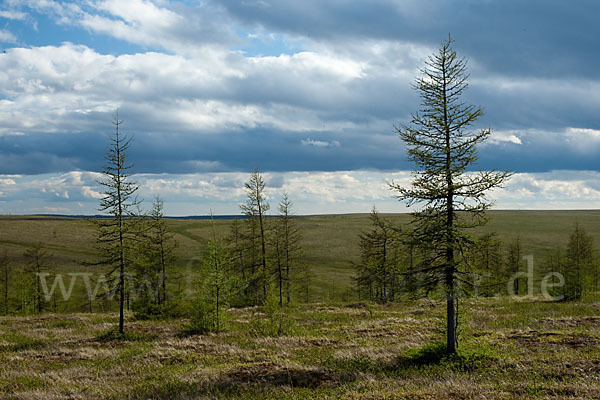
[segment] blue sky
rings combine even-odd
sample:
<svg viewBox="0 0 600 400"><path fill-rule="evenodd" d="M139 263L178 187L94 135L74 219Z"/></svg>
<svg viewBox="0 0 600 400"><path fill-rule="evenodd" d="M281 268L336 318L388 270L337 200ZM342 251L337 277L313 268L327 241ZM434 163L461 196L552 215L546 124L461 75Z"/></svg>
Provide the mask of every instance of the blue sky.
<svg viewBox="0 0 600 400"><path fill-rule="evenodd" d="M96 213L100 188L95 182L103 165L115 109L119 110L125 132L135 138L130 153L143 198L163 196L168 214L237 213L244 196L242 186L252 168L264 171L272 203L287 190L299 213L367 212L374 204L383 211L402 212L407 209L392 198L385 182L393 180L409 184L411 165L393 127L407 122L420 103L411 85L427 57L451 32L457 52L469 60L470 87L464 99L485 108L478 128L492 127L494 134L480 149L479 169L510 169L516 173L506 188L490 194L498 208L598 208L600 204L600 174L597 154L600 150L600 53L598 49L600 4L596 1L439 0L435 1L391 0L356 1L348 0L147 1L93 0L85 1L4 0L0 7L0 213Z"/></svg>

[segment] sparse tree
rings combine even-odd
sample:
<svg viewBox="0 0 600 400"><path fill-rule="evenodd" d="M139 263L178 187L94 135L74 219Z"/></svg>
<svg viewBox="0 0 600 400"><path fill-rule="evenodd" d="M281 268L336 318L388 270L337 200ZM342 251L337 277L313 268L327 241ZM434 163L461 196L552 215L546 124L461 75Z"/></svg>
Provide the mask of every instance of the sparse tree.
<svg viewBox="0 0 600 400"><path fill-rule="evenodd" d="M481 290L481 294L486 295L493 295L498 293L506 279L505 272L503 268L502 241L494 233L482 235L477 241L477 263L478 273L482 278L483 285L477 290Z"/></svg>
<svg viewBox="0 0 600 400"><path fill-rule="evenodd" d="M287 304L291 302L292 282L293 276L298 263L301 251L301 233L298 227L292 211L293 203L289 198L287 193L284 193L278 206L279 216L279 223L281 231L282 241L282 261L283 273L285 284L285 291ZM282 300L280 297L280 304L282 304Z"/></svg>
<svg viewBox="0 0 600 400"><path fill-rule="evenodd" d="M212 234L212 238L209 242L209 246L207 256L203 258L201 265L201 272L202 276L199 295L192 320L191 330L199 333L216 332L220 332L225 328L226 318L226 311L229 306L231 298L243 283L238 280L233 272L233 257L226 247L222 245L221 241L217 238L211 213Z"/></svg>
<svg viewBox="0 0 600 400"><path fill-rule="evenodd" d="M262 288L262 301L266 300L267 294L268 277L267 272L266 231L266 222L265 220L266 214L269 209L269 205L266 201L265 194L265 183L263 178L256 168L252 173L248 182L245 183L248 198L246 204L241 205L241 209L246 216L252 229L252 235L251 240L253 244L258 245L259 258L260 262L260 270L255 280L258 284L258 288Z"/></svg>
<svg viewBox="0 0 600 400"><path fill-rule="evenodd" d="M24 258L28 261L27 268L32 277L33 282L35 282L33 304L33 309L35 313L41 313L47 305L42 290L40 278L40 274L49 268L49 259L51 256L49 252L44 248L40 242L38 242L31 248L24 252Z"/></svg>
<svg viewBox="0 0 600 400"><path fill-rule="evenodd" d="M126 155L132 141L119 131L123 121L119 120L118 113L112 123L115 127L115 131L111 139L109 149L105 157L106 165L103 171L104 178L97 182L104 187L104 195L100 201L99 211L109 213L110 218L97 220L97 224L99 232L98 240L102 246L104 263L112 267L111 274L117 273L117 287L119 294L119 333L124 333L125 276L126 271L130 263L130 256L129 252L135 240L136 207L138 202L135 196L138 186L131 179L131 165L127 163Z"/></svg>
<svg viewBox="0 0 600 400"><path fill-rule="evenodd" d="M173 234L169 231L163 214L164 204L158 195L154 201L152 208L149 215L150 219L150 225L149 236L151 248L151 254L160 276L158 284L159 288L158 293L158 304L164 304L167 300L167 288L166 284L167 278L167 270L170 265L175 259L175 255L174 251L176 244L173 238Z"/></svg>
<svg viewBox="0 0 600 400"><path fill-rule="evenodd" d="M578 223L576 223L568 244L566 252L565 287L565 300L577 300L581 298L584 292L586 277L591 270L593 265L593 239L586 233L584 228Z"/></svg>
<svg viewBox="0 0 600 400"><path fill-rule="evenodd" d="M359 298L361 290L368 292L369 299L382 303L393 301L397 285L396 281L399 274L399 267L402 263L402 253L400 236L401 232L400 228L394 225L388 220L381 216L374 206L370 214L371 229L361 233L359 245L361 253L361 262L358 266L359 272L356 278L359 286Z"/></svg>
<svg viewBox="0 0 600 400"><path fill-rule="evenodd" d="M422 106L420 111L412 115L411 124L395 128L407 146L408 156L416 165L412 186L407 188L391 182L390 187L399 193L395 196L409 205L423 204L423 208L413 214L414 237L419 245L428 248L428 255L423 270L430 273L433 279L444 285L447 304L446 337L447 352L456 353L458 341L456 333L456 297L461 271L460 255L472 242L465 230L485 223L485 211L491 206L485 196L489 190L503 185L510 173L491 171L475 173L467 172L477 160L476 147L492 133L489 129L474 131L470 128L483 113L482 108L463 103L462 96L467 88L466 60L457 57L450 38L442 44L438 52L429 57L421 77L416 80L415 88L421 97Z"/></svg>
<svg viewBox="0 0 600 400"><path fill-rule="evenodd" d="M296 265L298 281L298 286L299 292L302 296L305 303L308 303L310 300L310 287L311 281L314 276L314 274L310 267L310 265L305 262L301 262Z"/></svg>
<svg viewBox="0 0 600 400"><path fill-rule="evenodd" d="M566 297L566 285L564 285L557 287L557 274L561 274L564 278L565 270L565 263L563 251L558 247L552 251L547 253L547 257L545 262L545 266L546 272L552 274L551 276L550 287L548 293L549 295L554 297L558 300L564 300Z"/></svg>
<svg viewBox="0 0 600 400"><path fill-rule="evenodd" d="M36 290L36 281L39 282L39 280L32 272L30 267L21 265L16 270L14 274L14 292L16 296L16 311L24 315L36 313L36 299L37 295Z"/></svg>
<svg viewBox="0 0 600 400"><path fill-rule="evenodd" d="M271 228L272 232L273 259L273 265L275 269L278 291L278 302L279 306L283 306L284 289L285 275L283 263L283 259L282 226L278 223L274 223Z"/></svg>
<svg viewBox="0 0 600 400"><path fill-rule="evenodd" d="M7 250L4 249L0 258L0 279L2 283L3 291L3 314L6 315L8 314L9 304L9 286L10 264Z"/></svg>
<svg viewBox="0 0 600 400"><path fill-rule="evenodd" d="M243 238L242 227L237 217L233 219L233 221L230 227L230 233L226 240L229 247L234 255L236 266L237 264L237 273L241 276L244 281L246 277L245 264L244 258L245 256L245 251Z"/></svg>
<svg viewBox="0 0 600 400"><path fill-rule="evenodd" d="M519 235L509 244L507 254L507 262L508 268L511 273L511 275L515 276L513 290L515 295L519 295L519 281L520 279L517 274L520 272L522 263L522 250L520 238L520 235Z"/></svg>

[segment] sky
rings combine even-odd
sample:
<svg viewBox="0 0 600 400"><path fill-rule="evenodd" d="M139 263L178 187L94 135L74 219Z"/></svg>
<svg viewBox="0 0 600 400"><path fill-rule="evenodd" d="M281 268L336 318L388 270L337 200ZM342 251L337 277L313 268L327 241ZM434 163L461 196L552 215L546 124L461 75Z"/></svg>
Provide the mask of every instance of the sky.
<svg viewBox="0 0 600 400"><path fill-rule="evenodd" d="M481 106L485 112L473 129L491 128L494 134L479 148L478 170L511 170L515 174L503 189L494 190L489 197L498 209L591 209L600 207L600 2L593 0L564 1L544 0L308 0L180 1L156 0L88 0L84 1L4 0L0 4L0 214L97 214L102 188L97 184L114 127L111 123L118 109L124 133L133 139L127 157L134 165L134 178L147 208L155 196L161 195L167 215L237 214L245 196L243 185L255 167L264 174L272 212L284 191L288 193L297 214L368 212L374 205L383 212L407 212L406 206L395 199L388 182L410 185L412 165L394 127L409 123L412 114L420 109L419 98L412 86L428 58L451 33L457 53L468 61L469 85L464 101Z"/></svg>

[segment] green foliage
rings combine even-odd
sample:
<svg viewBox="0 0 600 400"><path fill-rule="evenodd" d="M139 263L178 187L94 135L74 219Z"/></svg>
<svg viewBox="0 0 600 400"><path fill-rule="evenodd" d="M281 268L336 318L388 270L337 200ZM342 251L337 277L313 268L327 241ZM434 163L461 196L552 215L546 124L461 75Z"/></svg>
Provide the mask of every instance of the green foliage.
<svg viewBox="0 0 600 400"><path fill-rule="evenodd" d="M20 266L14 273L15 286L14 284L15 304L14 308L17 314L24 315L34 314L38 313L36 305L37 305L36 299L38 295L36 288L39 281L28 266Z"/></svg>
<svg viewBox="0 0 600 400"><path fill-rule="evenodd" d="M49 267L49 260L51 255L47 250L43 248L42 244L39 241L35 246L25 251L24 256L27 261L25 273L31 274L31 279L28 281L32 282L32 286L31 290L33 294L32 300L33 306L32 310L36 313L40 313L46 309L47 305L47 300L45 299L40 280L40 274L47 271Z"/></svg>
<svg viewBox="0 0 600 400"><path fill-rule="evenodd" d="M504 293L506 292L506 283L509 277L502 251L502 240L498 238L496 233L489 233L480 236L474 239L474 244L468 253L462 255L471 269L472 277L472 286L468 287L462 286L465 290L465 294L476 296L491 296Z"/></svg>
<svg viewBox="0 0 600 400"><path fill-rule="evenodd" d="M248 283L248 288L247 297L249 302L255 304L260 304L265 301L267 295L268 277L267 254L267 239L266 214L270 207L266 200L264 192L265 188L265 181L257 168L252 173L248 182L244 183L247 194L247 202L240 207L245 216L246 231L244 235L245 236L246 244L250 257L249 264L246 269L244 278Z"/></svg>
<svg viewBox="0 0 600 400"><path fill-rule="evenodd" d="M297 221L292 212L293 203L289 198L287 193L283 193L278 208L279 213L276 223L276 230L280 237L281 245L281 249L277 251L280 300L280 305L283 304L283 295L285 294L286 303L290 304L292 296L292 287L297 285L300 290L306 292L308 289L310 278L310 273L306 271L307 267L303 266L300 261L302 250L302 236L297 224Z"/></svg>
<svg viewBox="0 0 600 400"><path fill-rule="evenodd" d="M198 284L198 297L195 304L189 330L199 333L216 332L227 330L227 310L233 297L244 289L244 282L237 277L234 271L233 257L227 248L218 241L213 231L214 238L209 241L209 253L202 259L200 270L201 278Z"/></svg>
<svg viewBox="0 0 600 400"><path fill-rule="evenodd" d="M583 227L578 223L576 223L573 231L570 236L565 255L564 278L565 278L564 295L564 300L576 300L582 297L587 282L591 280L593 268L593 241L592 237L588 235Z"/></svg>
<svg viewBox="0 0 600 400"><path fill-rule="evenodd" d="M172 298L165 303L158 304L153 302L136 302L134 308L134 314L136 319L141 320L158 320L172 318L178 318L190 315L190 308L181 300L176 298Z"/></svg>
<svg viewBox="0 0 600 400"><path fill-rule="evenodd" d="M361 233L359 245L361 254L361 262L356 266L357 270L356 282L357 282L359 298L364 298L382 303L393 301L400 292L401 288L401 282L399 276L403 259L404 248L401 235L401 228L382 217L374 206L370 215L372 228Z"/></svg>
<svg viewBox="0 0 600 400"><path fill-rule="evenodd" d="M10 264L7 250L5 248L4 251L0 253L0 285L2 304L2 311L3 315L8 315L9 307L9 284L11 272Z"/></svg>
<svg viewBox="0 0 600 400"><path fill-rule="evenodd" d="M176 258L174 252L176 243L166 224L163 214L163 203L160 198L156 197L149 215L138 218L138 231L132 254L132 265L135 272L134 285L135 283L134 293L136 298L133 308L138 318L151 318L153 313L160 317L170 314L168 300L166 286L167 272Z"/></svg>
<svg viewBox="0 0 600 400"><path fill-rule="evenodd" d="M194 334L204 334L216 331L216 315L214 303L208 299L201 297L196 302L192 311L190 323L185 328L185 333ZM222 329L225 329L225 320L224 316L220 315L221 321L219 321Z"/></svg>
<svg viewBox="0 0 600 400"><path fill-rule="evenodd" d="M279 303L279 297L270 290L264 305L263 304L264 317L258 313L254 313L250 320L250 329L256 336L281 336L293 334L295 327L295 321L290 315L290 307L282 306Z"/></svg>
<svg viewBox="0 0 600 400"><path fill-rule="evenodd" d="M403 356L403 360L406 365L415 366L439 365L444 366L453 371L466 372L472 371L487 365L497 358L497 354L492 350L488 348L484 348L464 350L460 349L455 353L449 353L445 343L441 342L431 342L422 347L407 350Z"/></svg>

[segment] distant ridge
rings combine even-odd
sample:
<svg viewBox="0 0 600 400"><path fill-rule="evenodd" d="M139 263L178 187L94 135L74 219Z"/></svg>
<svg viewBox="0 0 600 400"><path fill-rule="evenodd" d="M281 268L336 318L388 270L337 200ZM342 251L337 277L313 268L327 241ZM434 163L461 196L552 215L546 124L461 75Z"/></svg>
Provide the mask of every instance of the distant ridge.
<svg viewBox="0 0 600 400"><path fill-rule="evenodd" d="M28 215L24 215L21 217L29 217L34 218L38 217L51 218L61 218L84 219L99 219L112 218L108 215L78 215L56 214L30 214ZM163 218L171 219L194 220L211 220L211 215L197 215L195 216L166 216ZM240 219L244 219L247 217L244 215L214 215L212 218L216 220L231 220L236 218Z"/></svg>

